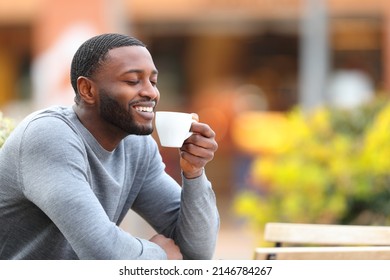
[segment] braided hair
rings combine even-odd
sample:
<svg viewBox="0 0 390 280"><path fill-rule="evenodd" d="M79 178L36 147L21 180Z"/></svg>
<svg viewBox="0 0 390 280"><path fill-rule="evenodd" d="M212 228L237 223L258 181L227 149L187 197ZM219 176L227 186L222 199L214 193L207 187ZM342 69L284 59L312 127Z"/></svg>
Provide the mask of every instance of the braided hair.
<svg viewBox="0 0 390 280"><path fill-rule="evenodd" d="M80 99L80 97L77 88L77 79L81 76L90 77L94 74L104 61L109 50L126 46L139 46L146 47L145 44L136 38L125 35L113 33L108 33L106 34L98 35L91 38L83 43L76 52L72 60L70 73L71 83L76 95L75 98L76 104Z"/></svg>

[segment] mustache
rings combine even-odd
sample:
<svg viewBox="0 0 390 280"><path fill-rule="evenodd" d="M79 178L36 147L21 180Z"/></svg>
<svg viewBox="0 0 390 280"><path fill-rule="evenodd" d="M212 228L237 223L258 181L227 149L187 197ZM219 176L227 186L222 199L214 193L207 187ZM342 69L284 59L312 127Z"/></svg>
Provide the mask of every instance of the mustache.
<svg viewBox="0 0 390 280"><path fill-rule="evenodd" d="M137 100L132 101L128 103L128 106L131 107L137 105L146 105L150 106L155 107L156 103L156 101L151 99L152 98L145 97L145 98Z"/></svg>

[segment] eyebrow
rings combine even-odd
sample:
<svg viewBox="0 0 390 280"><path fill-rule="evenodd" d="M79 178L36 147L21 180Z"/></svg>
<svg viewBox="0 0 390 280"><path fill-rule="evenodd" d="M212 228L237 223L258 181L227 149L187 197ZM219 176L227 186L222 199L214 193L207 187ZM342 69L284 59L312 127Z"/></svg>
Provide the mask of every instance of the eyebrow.
<svg viewBox="0 0 390 280"><path fill-rule="evenodd" d="M124 72L123 74L136 73L140 73L138 74L143 73L146 71L139 69L131 69L129 70ZM153 69L155 70L152 70L152 74L158 74L158 70L157 69Z"/></svg>

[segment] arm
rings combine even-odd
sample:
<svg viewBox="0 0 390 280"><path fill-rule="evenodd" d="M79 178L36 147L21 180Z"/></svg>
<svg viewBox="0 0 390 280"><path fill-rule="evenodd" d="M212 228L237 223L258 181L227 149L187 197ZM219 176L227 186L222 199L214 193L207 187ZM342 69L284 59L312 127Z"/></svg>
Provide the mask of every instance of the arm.
<svg viewBox="0 0 390 280"><path fill-rule="evenodd" d="M36 205L49 217L62 233L80 259L166 259L166 254L161 248L152 242L136 238L123 231L110 220L92 190L88 180L87 156L80 138L76 134L71 127L61 120L53 118L46 118L33 121L25 131L20 150L20 179L26 197Z"/></svg>
<svg viewBox="0 0 390 280"><path fill-rule="evenodd" d="M185 175L183 169L183 179L182 188L170 177L165 173L163 164L156 145L151 148L153 156L151 164L147 172L146 180L132 208L142 216L155 228L157 232L174 239L179 246L185 259L208 259L212 258L216 243L219 225L219 217L216 205L215 196L210 183L207 179L203 170L207 160L200 158L194 166L191 165L193 155L188 154L189 161L184 160L191 172L198 173L195 178L190 179L185 176L191 177L188 171ZM202 129L208 131L208 127L202 124L198 124L197 133L201 133ZM212 138L209 144L202 144L207 147L216 148L216 144ZM207 148L201 147L201 154L208 154L212 158L213 152L207 153ZM198 143L202 138L199 134L192 143ZM191 144L191 150L197 150L194 144Z"/></svg>
<svg viewBox="0 0 390 280"><path fill-rule="evenodd" d="M215 132L206 124L198 122L193 122L191 129L193 135L186 140L180 150L180 163L183 174L182 216L185 221L191 221L183 226L184 233L178 236L187 240L189 232L198 231L199 235L194 240L190 247L186 248L187 251L182 252L191 258L211 258L215 247L219 223L219 218L216 206L215 196L211 188L211 183L207 181L204 171L204 168L208 162L212 160L218 147L215 137ZM194 119L199 120L197 115L193 114Z"/></svg>
<svg viewBox="0 0 390 280"><path fill-rule="evenodd" d="M189 180L183 177L183 185L181 209L180 222L180 226L177 230L177 235L176 239L178 244L183 244L180 248L185 259L211 259L214 253L216 244L219 227L219 215L216 205L216 201L214 193L204 173L199 178Z"/></svg>
<svg viewBox="0 0 390 280"><path fill-rule="evenodd" d="M204 174L197 178L193 179L187 179L183 177L183 185L182 189L174 180L165 173L161 173L161 175L154 180L148 180L142 188L136 200L133 205L133 210L141 216L159 233L174 240L180 249L184 259L211 259L214 253L219 226L219 217L216 205L215 196L210 184Z"/></svg>

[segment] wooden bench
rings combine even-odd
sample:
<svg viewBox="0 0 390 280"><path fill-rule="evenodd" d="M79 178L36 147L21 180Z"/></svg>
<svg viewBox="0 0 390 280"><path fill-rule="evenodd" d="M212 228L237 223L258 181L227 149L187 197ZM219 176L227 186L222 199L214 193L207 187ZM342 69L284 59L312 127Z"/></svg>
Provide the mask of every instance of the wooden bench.
<svg viewBox="0 0 390 280"><path fill-rule="evenodd" d="M383 259L390 260L390 227L380 226L331 225L317 224L272 223L268 223L265 228L264 237L266 241L275 243L275 247L259 247L255 249L254 255L254 259L272 259L287 260L292 259L299 260L306 259L331 260L333 259L340 260L344 259L357 260Z"/></svg>

